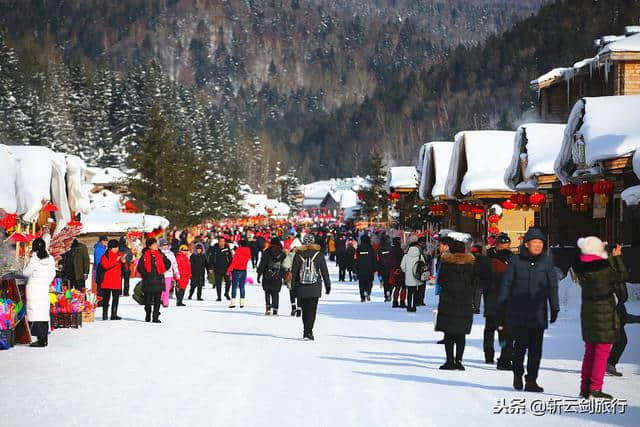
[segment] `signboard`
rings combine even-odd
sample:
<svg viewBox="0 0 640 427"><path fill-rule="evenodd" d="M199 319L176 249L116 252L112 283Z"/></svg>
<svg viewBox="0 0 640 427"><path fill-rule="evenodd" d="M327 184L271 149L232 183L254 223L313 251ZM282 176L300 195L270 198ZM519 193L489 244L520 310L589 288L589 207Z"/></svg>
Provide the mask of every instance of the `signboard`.
<svg viewBox="0 0 640 427"><path fill-rule="evenodd" d="M606 210L607 205L606 203L606 199L596 196L594 197L593 198L593 218L596 219L602 219L606 218Z"/></svg>

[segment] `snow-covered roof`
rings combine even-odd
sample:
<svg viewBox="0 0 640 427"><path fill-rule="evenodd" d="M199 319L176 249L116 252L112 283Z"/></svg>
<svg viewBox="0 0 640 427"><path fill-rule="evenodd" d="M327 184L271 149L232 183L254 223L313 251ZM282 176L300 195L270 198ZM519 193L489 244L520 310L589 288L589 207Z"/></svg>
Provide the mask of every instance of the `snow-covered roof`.
<svg viewBox="0 0 640 427"><path fill-rule="evenodd" d="M82 221L83 225L82 234L99 233L125 233L129 231L139 231L150 232L158 228L166 229L169 225L169 221L164 217L152 215L116 212L111 212L104 210L95 210L82 217Z"/></svg>
<svg viewBox="0 0 640 427"><path fill-rule="evenodd" d="M311 183L302 185L302 191L304 195L303 207L318 207L329 192L341 190L351 190L355 187L365 187L369 185L366 179L361 177L349 177L351 178L333 179L313 182Z"/></svg>
<svg viewBox="0 0 640 427"><path fill-rule="evenodd" d="M597 166L601 161L632 155L640 145L640 95L626 95L622 96L592 97L582 98L575 103L570 113L561 149L554 165L555 172L559 179L564 183L568 182L569 178L580 171Z"/></svg>
<svg viewBox="0 0 640 427"><path fill-rule="evenodd" d="M95 185L99 185L120 184L127 181L128 177L125 173L116 168L106 167L108 168L88 167L87 170L87 178L89 182Z"/></svg>
<svg viewBox="0 0 640 427"><path fill-rule="evenodd" d="M273 199L269 199L266 194L256 194L251 193L243 195L243 200L241 204L242 207L246 216L264 216L287 217L290 212L290 207L286 204Z"/></svg>
<svg viewBox="0 0 640 427"><path fill-rule="evenodd" d="M399 188L404 189L417 189L419 180L417 169L413 166L398 166L396 167L389 167L387 175L387 187L397 189Z"/></svg>
<svg viewBox="0 0 640 427"><path fill-rule="evenodd" d="M481 130L483 131L463 131L456 134L454 146L445 188L446 196L454 198L474 192L485 191L512 191L504 182L504 175L511 162L513 150L513 143L515 132L509 131Z"/></svg>
<svg viewBox="0 0 640 427"><path fill-rule="evenodd" d="M4 145L0 145L0 166L0 210L3 210L8 213L15 213L17 209L16 189L17 171L17 159L9 149L10 148Z"/></svg>
<svg viewBox="0 0 640 427"><path fill-rule="evenodd" d="M539 85L543 83L563 78L565 72L573 69L568 67L557 67L533 80L530 81L530 85Z"/></svg>
<svg viewBox="0 0 640 427"><path fill-rule="evenodd" d="M445 194L445 185L449 170L449 166L453 152L454 142L450 141L433 141L423 146L422 170L420 183L419 194L420 198L425 200L431 197L437 197Z"/></svg>
<svg viewBox="0 0 640 427"><path fill-rule="evenodd" d="M96 193L90 193L90 211L113 212L117 213L121 211L121 200L120 196L108 190L102 190Z"/></svg>
<svg viewBox="0 0 640 427"><path fill-rule="evenodd" d="M554 173L554 163L561 148L566 124L532 123L520 125L516 131L511 162L504 176L505 182L508 186L514 189L521 183L527 184L539 175L548 175Z"/></svg>
<svg viewBox="0 0 640 427"><path fill-rule="evenodd" d="M626 37L623 36L617 40L607 44L599 51L598 55L602 55L613 52L640 52L640 34L636 34Z"/></svg>

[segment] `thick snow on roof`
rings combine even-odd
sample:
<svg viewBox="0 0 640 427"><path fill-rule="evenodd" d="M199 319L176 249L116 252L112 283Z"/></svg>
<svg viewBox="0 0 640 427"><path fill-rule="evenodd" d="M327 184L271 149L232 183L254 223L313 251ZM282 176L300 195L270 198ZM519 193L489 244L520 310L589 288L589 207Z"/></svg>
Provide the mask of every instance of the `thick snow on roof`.
<svg viewBox="0 0 640 427"><path fill-rule="evenodd" d="M602 55L611 52L640 52L640 34L635 34L630 36L622 38L616 41L609 43L603 47L597 55Z"/></svg>
<svg viewBox="0 0 640 427"><path fill-rule="evenodd" d="M152 215L114 212L104 210L95 210L82 217L82 221L83 225L82 234L99 233L125 233L129 231L139 231L150 232L158 228L166 229L169 225L169 221L163 217Z"/></svg>
<svg viewBox="0 0 640 427"><path fill-rule="evenodd" d="M639 179L640 177L640 150L636 150L633 157L633 161L632 163L634 172Z"/></svg>
<svg viewBox="0 0 640 427"><path fill-rule="evenodd" d="M445 193L445 186L454 145L453 141L433 141L424 145L423 150L422 169L419 192L419 196L424 200L430 197L437 197Z"/></svg>
<svg viewBox="0 0 640 427"><path fill-rule="evenodd" d="M87 170L87 177L90 182L95 185L100 185L117 184L125 182L128 178L126 174L118 169L114 168L106 167L108 168L89 167Z"/></svg>
<svg viewBox="0 0 640 427"><path fill-rule="evenodd" d="M504 175L511 162L515 132L511 131L503 131L486 130L482 131L463 131L456 134L454 147L446 183L445 192L448 197L456 198L459 194L466 195L472 192L483 191L508 191L512 190L504 183ZM466 162L466 173L461 169ZM459 175L464 172L464 177Z"/></svg>
<svg viewBox="0 0 640 427"><path fill-rule="evenodd" d="M636 185L625 189L621 194L622 199L627 205L631 206L640 204L640 185Z"/></svg>
<svg viewBox="0 0 640 427"><path fill-rule="evenodd" d="M290 207L286 204L273 199L269 199L266 194L256 194L250 193L243 195L242 207L246 216L268 216L285 217L289 215L290 211Z"/></svg>
<svg viewBox="0 0 640 427"><path fill-rule="evenodd" d="M392 167L388 169L387 178L387 187L392 188L414 189L418 187L418 172L414 166L400 166L396 167Z"/></svg>
<svg viewBox="0 0 640 427"><path fill-rule="evenodd" d="M0 210L3 210L8 213L15 213L17 209L16 189L17 171L17 159L11 152L8 147L4 145L0 145L0 166Z"/></svg>
<svg viewBox="0 0 640 427"><path fill-rule="evenodd" d="M340 190L350 190L354 187L364 187L368 185L367 179L360 177L351 177L349 178L324 180L310 183L302 186L302 191L304 195L303 207L318 207L326 195L330 192Z"/></svg>
<svg viewBox="0 0 640 427"><path fill-rule="evenodd" d="M515 188L522 182L527 183L539 175L554 174L554 163L561 148L566 124L527 123L518 127L514 140L514 148L510 165L505 174L505 182L510 188Z"/></svg>
<svg viewBox="0 0 640 427"><path fill-rule="evenodd" d="M113 212L117 213L121 211L121 201L120 196L108 190L102 190L96 193L90 193L90 211Z"/></svg>
<svg viewBox="0 0 640 427"><path fill-rule="evenodd" d="M592 97L582 98L576 102L570 113L563 140L562 147L555 163L555 173L564 184L579 169L593 168L600 161L631 155L640 147L640 95L626 95L622 96Z"/></svg>
<svg viewBox="0 0 640 427"><path fill-rule="evenodd" d="M573 69L569 67L559 67L555 68L548 72L529 82L532 85L536 85L552 80L559 78L563 78L564 74L569 70Z"/></svg>

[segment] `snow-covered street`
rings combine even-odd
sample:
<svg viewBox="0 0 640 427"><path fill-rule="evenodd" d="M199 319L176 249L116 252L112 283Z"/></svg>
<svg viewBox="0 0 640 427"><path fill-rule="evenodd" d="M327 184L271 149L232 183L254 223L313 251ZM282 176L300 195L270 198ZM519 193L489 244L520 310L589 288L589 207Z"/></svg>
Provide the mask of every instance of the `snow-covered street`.
<svg viewBox="0 0 640 427"><path fill-rule="evenodd" d="M46 350L19 346L1 355L4 369L0 384L12 394L0 401L3 426L225 426L390 426L467 425L582 425L586 424L637 425L640 418L640 326L628 325L629 345L619 367L625 375L620 378L605 377L604 389L615 397L628 399L627 413L614 415L569 414L532 416L529 405L533 399L577 401L583 344L577 317L565 314L547 331L539 383L546 389L543 395L512 391L512 374L483 363L482 344L483 317L477 316L466 346L464 372L437 370L444 360L444 349L435 342L442 336L433 330L434 296L429 294L428 309L420 308L415 316L382 303L382 293L376 281L373 303L360 304L356 284L334 284L330 296L321 298L315 332L316 342L302 341L301 319L289 317L288 291L282 288L280 317L264 317L264 295L259 285L248 286L248 306L243 309L229 309L226 302L216 302L210 285L204 294L205 302L186 301L188 307L171 307L162 311L162 324L144 323L144 310L130 298L122 298L120 313L124 321L97 321L80 329L54 330ZM526 415L493 414L497 399L526 398ZM627 304L630 313L640 313L640 305L637 301ZM335 267L330 263L332 278L337 279Z"/></svg>

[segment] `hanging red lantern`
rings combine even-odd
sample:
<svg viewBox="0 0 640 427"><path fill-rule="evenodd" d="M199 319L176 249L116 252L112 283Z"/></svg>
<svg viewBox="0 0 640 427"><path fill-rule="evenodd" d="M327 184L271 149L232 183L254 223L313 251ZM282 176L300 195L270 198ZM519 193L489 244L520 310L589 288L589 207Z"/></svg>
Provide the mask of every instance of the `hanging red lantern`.
<svg viewBox="0 0 640 427"><path fill-rule="evenodd" d="M539 193L535 193L529 196L529 204L533 206L534 211L539 212L541 208L546 202L546 196L543 194Z"/></svg>
<svg viewBox="0 0 640 427"><path fill-rule="evenodd" d="M582 196L582 204L588 205L591 201L591 197L593 194L593 188L592 184L587 182L583 182L576 187L576 196Z"/></svg>
<svg viewBox="0 0 640 427"><path fill-rule="evenodd" d="M563 197L565 197L566 201L569 205L573 204L573 198L576 194L576 186L572 183L564 185L560 188L560 192Z"/></svg>
<svg viewBox="0 0 640 427"><path fill-rule="evenodd" d="M43 206L42 210L46 212L53 212L58 211L58 207L53 203L50 202Z"/></svg>
<svg viewBox="0 0 640 427"><path fill-rule="evenodd" d="M500 233L500 229L497 226L493 225L494 226L490 226L488 229L489 234L496 235Z"/></svg>
<svg viewBox="0 0 640 427"><path fill-rule="evenodd" d="M6 214L0 221L0 227L4 228L5 230L9 230L16 226L17 224L17 214L13 213L15 214Z"/></svg>
<svg viewBox="0 0 640 427"><path fill-rule="evenodd" d="M512 210L516 207L515 203L511 200L510 199L501 203L502 208L508 210Z"/></svg>
<svg viewBox="0 0 640 427"><path fill-rule="evenodd" d="M475 220L480 220L484 214L485 210L483 207L475 205L472 210L475 218Z"/></svg>
<svg viewBox="0 0 640 427"><path fill-rule="evenodd" d="M400 198L400 194L396 192L392 192L389 196L390 200L396 201L397 200Z"/></svg>
<svg viewBox="0 0 640 427"><path fill-rule="evenodd" d="M488 216L487 221L491 224L496 224L500 221L500 217L497 215L495 214Z"/></svg>
<svg viewBox="0 0 640 427"><path fill-rule="evenodd" d="M594 183L592 188L594 193L598 195L601 203L605 204L607 203L609 194L612 193L615 188L615 182L603 179L595 183Z"/></svg>

